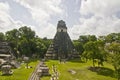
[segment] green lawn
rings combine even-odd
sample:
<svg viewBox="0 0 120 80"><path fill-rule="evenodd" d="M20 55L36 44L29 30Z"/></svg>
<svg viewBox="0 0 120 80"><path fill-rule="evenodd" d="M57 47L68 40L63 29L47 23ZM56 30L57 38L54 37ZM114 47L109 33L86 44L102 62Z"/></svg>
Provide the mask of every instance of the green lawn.
<svg viewBox="0 0 120 80"><path fill-rule="evenodd" d="M25 66L25 64L22 64L20 68L16 69L13 69L14 73L13 71L13 75L7 76L1 76L3 75L0 76L0 80L28 80L29 77L38 63L38 61L32 61L34 62L30 62L29 65L30 66L34 67L32 68L26 69ZM1 74L1 71L0 73Z"/></svg>
<svg viewBox="0 0 120 80"><path fill-rule="evenodd" d="M89 66L92 66L92 62L90 61L86 63L83 63L79 61L74 61L76 60L67 62L64 64L59 64L59 61L55 60L50 60L45 63L49 66L51 75L52 73L52 65L55 64L60 75L59 76L59 80L118 80L115 78L113 78L113 72L114 68L109 64L108 63L104 63L104 67L103 70L102 70L98 72L93 72L89 70L88 69ZM26 69L25 66L25 64L24 64L18 69L14 69L14 71L13 75L9 76L2 76L1 74L0 79L1 80L28 80L28 79L30 75L33 71L35 67L38 63L38 61L34 61L32 62L28 65L34 67L30 69ZM50 80L50 76L46 77L42 77L41 80ZM72 74L69 72L67 71L71 69L77 72L75 73L77 74Z"/></svg>
<svg viewBox="0 0 120 80"><path fill-rule="evenodd" d="M57 67L60 74L59 79L60 80L117 80L117 79L112 77L113 75L113 68L110 64L106 63L104 63L104 67L103 70L102 70L97 73L98 72L93 72L89 70L88 71L88 66L92 66L92 62L90 61L86 63L84 63L77 61L70 61L64 64L59 64L59 62L54 60L50 60L45 63L50 67L50 73L52 73L51 69L53 64L55 64ZM71 69L77 72L75 73L77 74L72 74L69 72L67 71ZM50 77L42 77L41 80L50 80Z"/></svg>

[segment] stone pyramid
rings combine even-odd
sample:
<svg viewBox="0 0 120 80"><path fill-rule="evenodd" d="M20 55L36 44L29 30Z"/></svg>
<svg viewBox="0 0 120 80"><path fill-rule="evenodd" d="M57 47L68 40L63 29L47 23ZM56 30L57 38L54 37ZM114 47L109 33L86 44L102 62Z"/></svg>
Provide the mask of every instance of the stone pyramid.
<svg viewBox="0 0 120 80"><path fill-rule="evenodd" d="M66 59L70 58L77 57L79 56L76 51L75 52L74 46L67 32L67 28L65 22L63 20L59 20L61 21L58 21L57 27L57 31L55 36L53 40L46 53L45 58L50 59L65 59L68 58Z"/></svg>

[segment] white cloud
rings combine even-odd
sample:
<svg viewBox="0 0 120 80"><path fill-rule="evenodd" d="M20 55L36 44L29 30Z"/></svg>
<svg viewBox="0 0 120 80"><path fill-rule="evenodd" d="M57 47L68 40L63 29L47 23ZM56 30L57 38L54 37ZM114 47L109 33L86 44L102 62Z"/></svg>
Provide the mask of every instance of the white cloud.
<svg viewBox="0 0 120 80"><path fill-rule="evenodd" d="M39 36L40 34L40 37L46 37L44 36L48 37L52 37L52 35L54 35L56 30L54 31L56 25L54 25L48 21L52 20L51 16L61 16L64 12L62 8L60 7L61 1L62 0L33 0L35 1L31 0L13 0L19 3L23 6L28 9L31 14L33 19L38 23L38 26L35 27L35 31L36 31Z"/></svg>
<svg viewBox="0 0 120 80"><path fill-rule="evenodd" d="M75 37L72 38L78 38L78 36L86 34L92 34L96 35L100 36L98 35L103 35L108 34L114 32L120 32L120 18L119 18L116 16L119 12L120 14L120 0L83 0L80 7L80 15L81 15L80 19L79 24L74 25L71 29L72 33L71 35Z"/></svg>
<svg viewBox="0 0 120 80"><path fill-rule="evenodd" d="M56 27L53 25L49 23L48 22L49 27L43 28L43 32L39 35L42 37L48 36L46 37L48 38L53 38L55 35L56 31ZM47 33L47 34L46 35L46 33Z"/></svg>
<svg viewBox="0 0 120 80"><path fill-rule="evenodd" d="M4 3L0 2L0 32L5 32L14 28L16 28L20 25L22 25L22 22L20 21L14 21L10 15L10 7L8 3Z"/></svg>
<svg viewBox="0 0 120 80"><path fill-rule="evenodd" d="M9 14L9 5L6 3L0 3L0 25L1 23L0 27L2 31L6 26L10 24L9 17L11 17L7 14ZM9 23L6 23L7 22Z"/></svg>
<svg viewBox="0 0 120 80"><path fill-rule="evenodd" d="M120 7L119 9L120 5L120 0L89 0L85 1L83 0L81 5L80 12L81 14L86 15L91 13L98 16L99 15L100 16L104 16L102 15L107 16L111 16L117 12L120 11Z"/></svg>
<svg viewBox="0 0 120 80"><path fill-rule="evenodd" d="M79 11L78 11L75 6L75 11L80 12L80 18L77 24L76 24L72 27L68 27L68 31L72 39L76 39L81 35L85 34L89 34L102 35L114 32L120 32L120 18L119 19L118 16L119 13L120 15L120 4L120 0L82 0ZM56 24L58 23L50 23L52 22L56 22L52 19L57 18L56 19L62 18L60 19L65 19L66 21L67 22L69 18L67 17L72 17L72 14L74 17L74 14L67 12L72 12L68 10L68 5L66 4L64 4L64 0L13 0L19 4L16 5L21 4L15 9L22 9L21 6L25 8L23 9L26 10L32 15L30 15L35 22L35 26L33 22L32 24L33 26L29 25L29 23L26 25L29 26L36 31L37 35L41 36L39 37L44 37L53 38L54 34L55 36L56 28ZM17 28L22 26L25 25L22 21L15 21L11 15L10 14L12 10L11 11L11 6L7 3L0 2L0 31L4 32L14 28ZM79 3L79 0L76 0L76 5L78 1ZM72 3L70 3L72 7ZM68 22L67 25L69 24ZM78 8L78 5L77 6ZM27 16L27 13L26 14ZM54 15L54 18L53 17ZM29 20L29 17L28 18ZM71 20L72 22L72 19Z"/></svg>

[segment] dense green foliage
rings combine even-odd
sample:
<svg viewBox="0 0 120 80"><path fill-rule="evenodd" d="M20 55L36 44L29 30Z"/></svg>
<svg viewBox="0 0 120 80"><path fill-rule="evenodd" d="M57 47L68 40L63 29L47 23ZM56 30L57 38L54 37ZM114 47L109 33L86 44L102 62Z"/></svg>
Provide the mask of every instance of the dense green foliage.
<svg viewBox="0 0 120 80"><path fill-rule="evenodd" d="M93 66L95 66L95 65L96 59L98 63L98 67L100 65L103 65L103 61L107 60L106 59L106 53L103 47L99 46L103 44L102 43L103 42L99 41L92 42L91 41L87 43L84 45L84 48L85 50L83 54L86 58L87 56L87 59L92 59L93 61ZM103 45L103 46L104 46L105 45Z"/></svg>
<svg viewBox="0 0 120 80"><path fill-rule="evenodd" d="M4 41L4 37L5 38L3 33L1 31L0 34L0 41Z"/></svg>
<svg viewBox="0 0 120 80"><path fill-rule="evenodd" d="M44 55L48 47L51 42L51 40L49 40L46 38L47 39L42 39L37 36L35 32L36 31L34 31L29 27L25 26L23 27L22 27L18 29L14 29L6 32L5 35L2 33L0 33L0 41L5 41L9 42L10 45L15 56L17 57L21 57L23 55L30 57L35 56L39 57L40 56L41 58L45 56Z"/></svg>
<svg viewBox="0 0 120 80"><path fill-rule="evenodd" d="M118 77L118 80L120 79L120 33L110 33L112 34L108 34L107 36L99 36L98 38L94 35L81 35L78 40L76 40L74 41L74 45L77 51L79 51L80 54L81 52L81 58L85 59L87 62L88 58L89 60L92 59L94 68L95 66L96 61L97 62L99 67L99 65L103 65L103 61L104 62L106 61L111 63L114 67L116 72L116 76Z"/></svg>
<svg viewBox="0 0 120 80"><path fill-rule="evenodd" d="M107 50L110 52L109 57L110 55L110 60L111 62L114 67L117 74L116 76L118 77L118 80L120 80L120 43L114 42L113 42L107 46Z"/></svg>

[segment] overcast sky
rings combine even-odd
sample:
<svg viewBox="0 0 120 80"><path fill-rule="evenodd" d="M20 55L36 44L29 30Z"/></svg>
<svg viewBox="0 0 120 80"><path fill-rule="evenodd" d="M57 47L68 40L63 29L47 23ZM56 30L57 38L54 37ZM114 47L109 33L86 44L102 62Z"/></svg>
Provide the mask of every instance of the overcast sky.
<svg viewBox="0 0 120 80"><path fill-rule="evenodd" d="M120 32L120 0L0 0L0 32L5 32L12 29L17 28L17 29L22 26L28 26L32 28L36 33L39 37L44 38L42 37L53 38L56 32L57 23L59 20L63 20L65 21L68 28L68 32L71 38L74 39L79 39L77 38L81 35L93 34L98 36L100 35L104 35L115 32Z"/></svg>

